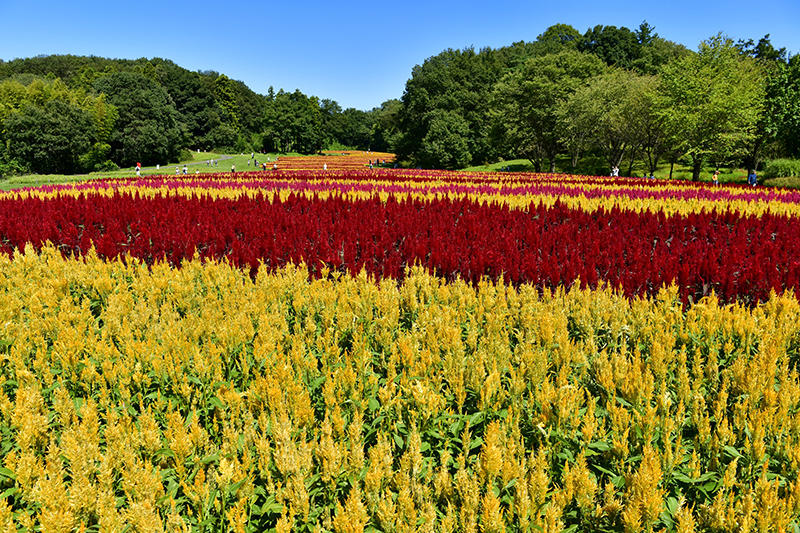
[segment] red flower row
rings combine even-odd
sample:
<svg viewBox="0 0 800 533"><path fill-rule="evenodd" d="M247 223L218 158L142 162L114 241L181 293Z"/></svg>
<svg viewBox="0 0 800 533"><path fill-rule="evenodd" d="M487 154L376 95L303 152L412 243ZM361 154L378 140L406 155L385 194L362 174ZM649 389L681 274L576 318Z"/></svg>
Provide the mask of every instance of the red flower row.
<svg viewBox="0 0 800 533"><path fill-rule="evenodd" d="M262 197L230 199L171 197L142 198L119 194L112 197L95 196L54 199L0 200L0 251L8 253L29 243L39 248L48 240L68 255L81 255L93 245L100 256L111 258L126 254L146 261L165 260L177 265L197 252L203 258L226 259L235 265L255 269L261 264L273 269L291 262L306 262L314 276L324 267L356 273L363 269L379 277L403 278L405 268L418 263L448 279L458 277L474 282L486 276L516 283L529 282L542 287L570 286L579 277L583 285L595 286L604 281L630 295L654 294L661 287L675 280L684 299L697 298L714 291L726 301L741 300L749 302L765 299L771 290L800 289L800 220L780 216L743 217L733 214L695 214L683 217L615 211L588 213L558 204L524 211L460 200L410 201L348 200L311 200L298 196L271 203Z"/></svg>

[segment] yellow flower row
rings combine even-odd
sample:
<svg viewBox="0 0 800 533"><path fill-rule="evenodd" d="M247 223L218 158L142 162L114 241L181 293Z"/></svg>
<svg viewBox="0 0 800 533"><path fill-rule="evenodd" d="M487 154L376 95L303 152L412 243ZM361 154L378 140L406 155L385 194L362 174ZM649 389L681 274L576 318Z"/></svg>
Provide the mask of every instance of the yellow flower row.
<svg viewBox="0 0 800 533"><path fill-rule="evenodd" d="M651 529L785 531L800 514L800 383L796 369L800 356L800 303L792 296L775 296L759 307L722 306L711 297L684 309L674 289L663 290L657 298L628 300L608 289L546 292L524 285L446 283L421 271L411 271L404 282L334 275L312 281L302 265L251 277L225 264L189 262L180 267L102 261L93 255L68 261L51 248L0 259L0 371L1 527L69 531L97 526L101 531L288 530L306 525L337 531L387 530L460 531L593 529L647 531Z"/></svg>
<svg viewBox="0 0 800 533"><path fill-rule="evenodd" d="M238 175L216 175L211 179L196 176L164 182L136 182L129 180L105 180L93 186L86 184L71 184L48 189L30 189L0 192L0 200L36 198L45 199L86 194L111 195L121 193L151 197L156 195L207 196L218 198L235 198L259 194L287 196L291 189L314 199L340 195L347 198L394 197L400 199L413 198L427 200L443 197L506 205L520 210L543 204L549 206L558 200L571 207L589 211L618 209L627 211L677 214L738 212L743 215L761 216L767 214L796 217L800 215L800 200L796 191L785 189L754 189L741 187L705 188L688 182L650 183L595 180L591 182L576 176L539 177L534 179L529 175L501 176L485 174L421 171L384 171L374 173L362 172L355 178L353 171L258 173ZM427 178L422 181L413 181L417 178Z"/></svg>

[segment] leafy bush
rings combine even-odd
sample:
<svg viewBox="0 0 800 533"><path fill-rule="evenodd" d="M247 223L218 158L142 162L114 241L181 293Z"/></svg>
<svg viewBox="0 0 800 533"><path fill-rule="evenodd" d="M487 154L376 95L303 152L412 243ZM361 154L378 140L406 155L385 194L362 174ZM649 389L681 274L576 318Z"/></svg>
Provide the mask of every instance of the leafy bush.
<svg viewBox="0 0 800 533"><path fill-rule="evenodd" d="M118 170L119 166L111 160L107 160L94 166L94 170L98 172L108 172Z"/></svg>
<svg viewBox="0 0 800 533"><path fill-rule="evenodd" d="M194 155L193 155L192 151L186 148L183 148L178 151L177 156L170 159L169 163L177 163L185 161L190 161L194 159Z"/></svg>
<svg viewBox="0 0 800 533"><path fill-rule="evenodd" d="M105 165L108 161L111 150L111 146L106 143L95 143L89 151L79 157L79 166L84 171L108 170L100 167Z"/></svg>
<svg viewBox="0 0 800 533"><path fill-rule="evenodd" d="M763 172L764 178L789 177L795 177L800 176L800 160L792 159L776 159L767 163Z"/></svg>
<svg viewBox="0 0 800 533"><path fill-rule="evenodd" d="M0 161L0 178L6 178L15 175L23 174L29 171L28 170L27 167L23 164L16 160L9 161Z"/></svg>

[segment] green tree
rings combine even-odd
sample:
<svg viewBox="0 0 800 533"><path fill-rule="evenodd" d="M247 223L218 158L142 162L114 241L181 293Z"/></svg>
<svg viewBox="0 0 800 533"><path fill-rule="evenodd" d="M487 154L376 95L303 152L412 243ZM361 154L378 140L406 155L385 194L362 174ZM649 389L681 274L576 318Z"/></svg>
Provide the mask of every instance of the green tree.
<svg viewBox="0 0 800 533"><path fill-rule="evenodd" d="M634 63L641 55L642 43L639 38L648 39L652 30L648 24L639 35L624 27L598 25L587 30L578 44L578 50L596 55L608 65L629 69L633 67Z"/></svg>
<svg viewBox="0 0 800 533"><path fill-rule="evenodd" d="M776 49L769 40L769 35L765 35L756 44L751 40L738 42L736 46L743 55L754 58L762 68L765 76L764 85L765 89L763 109L757 120L755 132L747 146L744 162L750 170L756 168L763 157L793 156L798 153L797 149L800 145L800 93L800 60L794 60L794 65L789 61L785 48Z"/></svg>
<svg viewBox="0 0 800 533"><path fill-rule="evenodd" d="M140 74L129 72L120 72L96 79L94 87L97 91L106 95L107 100L117 108L118 122L110 141L112 159L122 166L130 166L138 162L146 164L164 163L175 159L183 146L184 138L183 125L179 120L180 116L166 90L153 80Z"/></svg>
<svg viewBox="0 0 800 533"><path fill-rule="evenodd" d="M89 151L92 143L92 118L88 112L76 106L59 99L53 99L41 106L27 104L4 119L2 124L7 148L7 156L24 164L32 173L74 173L82 170L80 156Z"/></svg>
<svg viewBox="0 0 800 533"><path fill-rule="evenodd" d="M454 169L466 167L471 162L471 156L467 139L469 134L469 124L459 115L453 111L434 110L427 119L429 124L426 136L422 139L421 148L418 157L418 163L427 168L437 168Z"/></svg>
<svg viewBox="0 0 800 533"><path fill-rule="evenodd" d="M800 157L800 55L794 55L787 65L781 67L782 72L776 78L777 88L775 92L776 108L780 109L780 120L776 135L783 148L785 154L791 157Z"/></svg>
<svg viewBox="0 0 800 533"><path fill-rule="evenodd" d="M422 143L432 125L431 118L444 116L433 111L445 111L459 116L467 125L464 138L473 161L484 161L493 156L493 147L489 138L488 114L489 110L489 97L492 87L504 70L503 60L511 58L487 49L477 52L471 48L463 50L446 50L413 68L411 78L407 81L399 115L401 136L397 146L398 157L419 165L423 159L429 160L430 152ZM434 167L446 166L445 161L433 161Z"/></svg>
<svg viewBox="0 0 800 533"><path fill-rule="evenodd" d="M745 145L753 136L757 120L763 105L763 73L753 59L741 56L731 40L718 35L702 43L698 53L688 55L669 63L662 69L661 77L664 117L667 128L682 139L683 151L692 159L693 179L698 181L703 162L711 157L717 162L740 155Z"/></svg>
<svg viewBox="0 0 800 533"><path fill-rule="evenodd" d="M590 143L601 151L605 157L609 167L620 166L625 153L637 149L640 142L634 129L634 122L637 114L636 97L641 84L638 76L634 73L620 69L616 69L591 79L588 84L578 88L559 109L561 124L570 120L573 124L572 129L583 131Z"/></svg>
<svg viewBox="0 0 800 533"><path fill-rule="evenodd" d="M399 121L399 116L402 103L396 99L392 99L382 103L380 107L372 110L372 126L370 147L376 151L389 152L394 152L399 141L400 136Z"/></svg>
<svg viewBox="0 0 800 533"><path fill-rule="evenodd" d="M340 128L337 141L343 145L360 149L367 149L371 148L372 119L372 115L368 112L352 108L347 108L340 114Z"/></svg>
<svg viewBox="0 0 800 533"><path fill-rule="evenodd" d="M315 97L309 97L298 90L289 93L281 91L267 99L264 121L265 125L264 135L265 149L285 152L294 151L305 153L313 153L323 148L326 141L323 118L319 99Z"/></svg>
<svg viewBox="0 0 800 533"><path fill-rule="evenodd" d="M24 75L0 82L0 144L4 145L2 159L10 166L37 171L68 173L93 170L107 162L109 150L108 142L117 116L116 109L107 103L103 96L94 96L81 88L73 89L58 79L47 80Z"/></svg>
<svg viewBox="0 0 800 533"><path fill-rule="evenodd" d="M529 59L522 68L503 77L495 87L492 99L492 121L497 140L504 145L508 154L525 157L531 161L537 171L541 171L544 160L549 160L550 172L555 171L555 158L564 148L564 140L569 134L561 129L565 122L559 120L559 109L575 90L585 85L588 79L603 72L606 68L596 56L568 49L557 53Z"/></svg>
<svg viewBox="0 0 800 533"><path fill-rule="evenodd" d="M537 38L533 46L533 50L537 53L534 55L543 55L560 52L565 49L577 49L582 37L581 33L571 25L559 23L549 27L541 34Z"/></svg>

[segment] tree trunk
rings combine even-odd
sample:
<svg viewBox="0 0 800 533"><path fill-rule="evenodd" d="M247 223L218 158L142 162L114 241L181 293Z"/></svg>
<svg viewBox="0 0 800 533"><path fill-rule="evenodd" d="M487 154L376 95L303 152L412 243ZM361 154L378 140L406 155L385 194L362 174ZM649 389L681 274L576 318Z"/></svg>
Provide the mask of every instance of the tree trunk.
<svg viewBox="0 0 800 533"><path fill-rule="evenodd" d="M576 151L572 153L571 164L571 170L574 172L578 162L579 157L579 153L580 152Z"/></svg>
<svg viewBox="0 0 800 533"><path fill-rule="evenodd" d="M632 171L635 159L636 151L632 150L628 169L627 173L627 177L632 175Z"/></svg>
<svg viewBox="0 0 800 533"><path fill-rule="evenodd" d="M693 158L692 177L692 181L699 181L700 177L701 167L702 163L702 159L698 158Z"/></svg>
<svg viewBox="0 0 800 533"><path fill-rule="evenodd" d="M669 179L671 180L673 176L673 172L674 166L675 161L673 160L670 161L670 166Z"/></svg>
<svg viewBox="0 0 800 533"><path fill-rule="evenodd" d="M555 173L555 169L556 165L555 158L550 158L550 173Z"/></svg>

